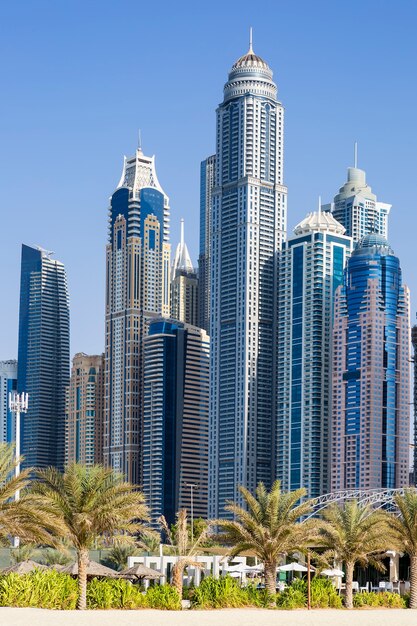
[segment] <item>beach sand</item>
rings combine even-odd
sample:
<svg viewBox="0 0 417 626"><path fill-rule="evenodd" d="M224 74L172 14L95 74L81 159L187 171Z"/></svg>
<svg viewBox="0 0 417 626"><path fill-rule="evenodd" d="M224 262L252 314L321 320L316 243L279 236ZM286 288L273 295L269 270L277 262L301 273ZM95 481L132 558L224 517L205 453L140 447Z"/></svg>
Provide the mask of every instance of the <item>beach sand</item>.
<svg viewBox="0 0 417 626"><path fill-rule="evenodd" d="M181 612L148 610L132 611L54 611L39 609L30 609L0 608L0 626L169 626L345 626L415 626L417 622L417 611L393 609L357 610L298 610L292 611L252 609L231 609L207 611L190 610Z"/></svg>

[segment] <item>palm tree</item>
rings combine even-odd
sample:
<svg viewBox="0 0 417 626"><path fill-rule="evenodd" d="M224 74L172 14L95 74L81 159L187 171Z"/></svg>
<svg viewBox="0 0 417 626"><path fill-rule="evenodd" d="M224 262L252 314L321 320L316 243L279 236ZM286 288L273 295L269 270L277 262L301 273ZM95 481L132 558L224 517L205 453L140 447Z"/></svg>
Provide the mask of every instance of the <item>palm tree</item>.
<svg viewBox="0 0 417 626"><path fill-rule="evenodd" d="M172 570L172 585L177 591L182 600L183 578L183 574L185 567L190 566L200 568L203 566L195 559L200 546L207 536L207 529L202 531L199 536L193 544L189 544L189 538L187 520L187 509L180 509L176 515L176 524L170 529L165 517L161 516L158 520L166 536L168 541L174 549L176 555L179 557Z"/></svg>
<svg viewBox="0 0 417 626"><path fill-rule="evenodd" d="M280 481L275 481L269 493L261 481L256 488L255 497L243 485L239 489L243 497L246 509L234 503L230 503L224 508L235 516L233 520L218 520L212 523L218 524L223 532L220 537L226 543L232 546L229 556L233 557L248 550L255 554L264 564L265 587L272 596L276 594L276 570L279 558L284 553L303 552L308 544L312 541L316 533L311 522L307 520L301 521L312 509L310 501L300 502L307 492L304 488L289 492L281 492Z"/></svg>
<svg viewBox="0 0 417 626"><path fill-rule="evenodd" d="M54 528L55 522L53 513L28 491L30 468L21 471L19 475L15 475L16 468L23 458L15 458L14 446L4 443L0 443L0 543L9 543L10 537L17 536L22 542L51 544L51 537L47 528ZM16 500L15 495L20 491L20 498Z"/></svg>
<svg viewBox="0 0 417 626"><path fill-rule="evenodd" d="M410 608L417 609L417 491L414 487L404 490L404 495L395 495L395 501L400 513L398 517L393 514L386 514L386 522L388 527L392 532L392 537L396 548L408 554L410 558Z"/></svg>
<svg viewBox="0 0 417 626"><path fill-rule="evenodd" d="M89 558L89 549L93 548L97 540L105 535L112 537L117 531L132 535L143 529L142 521L148 519L148 510L144 502L144 495L125 480L122 475L99 465L88 467L74 463L67 467L63 474L53 467L36 471L38 480L33 484L32 491L40 500L53 509L59 521L56 530L56 535L69 539L77 552L78 566L78 584L79 590L78 609L86 609L86 570Z"/></svg>
<svg viewBox="0 0 417 626"><path fill-rule="evenodd" d="M356 499L346 501L342 507L336 503L323 510L322 519L319 528L319 545L328 549L321 555L323 560L329 562L332 558L344 562L346 569L346 608L353 608L353 596L352 585L354 569L357 562L362 566L370 564L380 571L385 570L381 560L387 547L386 532L386 523L384 515L381 511L372 510L370 506L360 505Z"/></svg>

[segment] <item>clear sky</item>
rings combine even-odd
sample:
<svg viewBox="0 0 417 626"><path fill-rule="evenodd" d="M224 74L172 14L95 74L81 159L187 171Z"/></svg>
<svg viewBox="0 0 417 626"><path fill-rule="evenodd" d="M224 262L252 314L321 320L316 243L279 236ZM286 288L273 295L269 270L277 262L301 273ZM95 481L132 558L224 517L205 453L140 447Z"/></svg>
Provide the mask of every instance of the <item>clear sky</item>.
<svg viewBox="0 0 417 626"><path fill-rule="evenodd" d="M200 161L214 151L215 113L231 64L248 49L248 29L254 27L254 50L272 67L280 98L285 107L285 141L284 178L288 188L288 233L307 212L316 209L318 196L329 202L346 179L346 168L353 164L353 141L359 141L359 166L366 170L368 181L381 201L392 203L389 239L402 264L406 283L417 294L416 250L417 96L417 2L410 0L273 0L269 2L213 0L205 2L122 0L21 0L0 2L0 179L1 183L0 274L0 360L16 357L21 243L44 246L66 265L70 289L72 352L98 353L104 347L104 279L108 199L120 178L123 155L134 154L139 127L141 131L144 154L155 154L159 181L170 198L172 247L178 243L180 218L184 216L186 240L195 263L198 255Z"/></svg>

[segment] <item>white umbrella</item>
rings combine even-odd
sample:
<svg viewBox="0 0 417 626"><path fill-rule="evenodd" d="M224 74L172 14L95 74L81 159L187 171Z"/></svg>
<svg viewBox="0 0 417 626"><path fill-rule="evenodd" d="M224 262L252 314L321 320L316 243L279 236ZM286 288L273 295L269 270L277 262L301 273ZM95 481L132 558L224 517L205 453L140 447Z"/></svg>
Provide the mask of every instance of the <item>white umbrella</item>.
<svg viewBox="0 0 417 626"><path fill-rule="evenodd" d="M288 571L297 572L306 572L308 571L307 567L304 566L296 562L294 562L281 566L278 567L277 570L283 572L290 572ZM309 569L313 569L312 567Z"/></svg>
<svg viewBox="0 0 417 626"><path fill-rule="evenodd" d="M230 571L226 573L231 577L235 578L239 578L241 577L241 573L238 571L234 571L230 572Z"/></svg>
<svg viewBox="0 0 417 626"><path fill-rule="evenodd" d="M330 577L342 577L344 576L344 572L342 570L335 568L333 569L328 569L322 570L321 574Z"/></svg>
<svg viewBox="0 0 417 626"><path fill-rule="evenodd" d="M260 565L250 566L246 566L245 568L245 572L248 573L261 573L264 571L264 567L263 564L258 564Z"/></svg>
<svg viewBox="0 0 417 626"><path fill-rule="evenodd" d="M244 563L240 563L238 564L233 566L229 566L227 573L231 574L232 572L237 573L244 573L247 568L247 567Z"/></svg>

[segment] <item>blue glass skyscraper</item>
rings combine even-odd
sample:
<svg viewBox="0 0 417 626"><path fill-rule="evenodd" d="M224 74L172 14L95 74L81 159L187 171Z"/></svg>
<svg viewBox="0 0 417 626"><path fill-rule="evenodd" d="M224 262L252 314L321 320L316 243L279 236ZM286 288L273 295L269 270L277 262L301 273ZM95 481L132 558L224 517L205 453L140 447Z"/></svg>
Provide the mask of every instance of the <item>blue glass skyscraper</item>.
<svg viewBox="0 0 417 626"><path fill-rule="evenodd" d="M331 490L345 489L398 488L408 484L408 455L410 424L410 330L408 289L403 285L399 261L385 238L376 234L369 234L360 241L348 262L342 286L338 288L336 296L333 341L333 401Z"/></svg>
<svg viewBox="0 0 417 626"><path fill-rule="evenodd" d="M342 283L344 266L352 247L352 239L344 235L345 229L329 212L316 212L309 214L295 229L295 235L286 242L279 256L279 268L277 285L278 299L278 319L276 337L276 414L275 431L276 453L274 461L275 477L281 480L282 488L287 491L305 487L309 497L317 497L328 491L329 455L329 431L331 415L331 349L334 295L337 288Z"/></svg>
<svg viewBox="0 0 417 626"><path fill-rule="evenodd" d="M169 201L158 181L155 166L155 159L145 156L139 147L133 157L125 159L122 175L118 185L110 200L109 217L109 238L106 250L106 324L104 433L103 457L106 464L123 473L132 483L141 484L142 402L143 373L142 366L142 340L146 332L146 323L155 316L168 316L170 311L170 255L169 232Z"/></svg>
<svg viewBox="0 0 417 626"><path fill-rule="evenodd" d="M152 521L157 527L157 518L163 514L170 525L175 522L175 514L180 508L192 509L195 516L207 518L208 472L208 415L209 393L209 338L204 330L175 320L161 319L150 322L149 334L144 340L144 385L143 490L150 508Z"/></svg>
<svg viewBox="0 0 417 626"><path fill-rule="evenodd" d="M70 357L69 352L69 303L65 268L62 263L51 258L51 253L44 250L22 245L19 323L18 368L17 391L29 393L29 411L21 416L21 447L25 465L32 467L41 467L54 466L62 468L64 464L65 426L65 393L69 380Z"/></svg>

